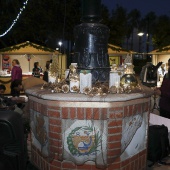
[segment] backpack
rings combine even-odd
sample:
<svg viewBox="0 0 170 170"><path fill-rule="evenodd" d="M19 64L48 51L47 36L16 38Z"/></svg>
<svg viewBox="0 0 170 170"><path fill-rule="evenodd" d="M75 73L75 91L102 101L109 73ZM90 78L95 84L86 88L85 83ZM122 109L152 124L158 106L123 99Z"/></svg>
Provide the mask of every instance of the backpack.
<svg viewBox="0 0 170 170"><path fill-rule="evenodd" d="M149 125L148 138L148 146L147 159L152 162L152 164L148 166L151 166L155 164L157 162L164 164L167 164L163 162L162 163L162 159L168 156L170 152L170 148L168 136L168 128L164 125L151 125L150 127Z"/></svg>

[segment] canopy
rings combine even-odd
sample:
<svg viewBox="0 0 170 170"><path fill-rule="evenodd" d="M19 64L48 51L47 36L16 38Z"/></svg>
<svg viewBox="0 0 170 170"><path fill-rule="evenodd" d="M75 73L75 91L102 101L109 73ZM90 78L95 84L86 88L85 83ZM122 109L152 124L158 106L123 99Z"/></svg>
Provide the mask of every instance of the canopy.
<svg viewBox="0 0 170 170"><path fill-rule="evenodd" d="M47 47L42 46L37 44L32 43L28 41L27 40L26 42L19 44L9 47L1 49L0 50L0 54L16 55L23 54L35 54L33 55L37 54L44 55L55 54L59 54L59 52L55 50L51 49Z"/></svg>
<svg viewBox="0 0 170 170"><path fill-rule="evenodd" d="M163 55L166 54L164 55L170 54L170 44L169 46L163 47L164 48L154 50L148 53L150 54L161 55L159 54Z"/></svg>
<svg viewBox="0 0 170 170"><path fill-rule="evenodd" d="M108 44L108 54L112 54L121 55L132 54L135 53L129 50L126 50L118 46L110 44Z"/></svg>
<svg viewBox="0 0 170 170"><path fill-rule="evenodd" d="M154 50L147 54L153 55L152 56L152 63L155 65L160 62L166 63L166 67L168 67L168 60L170 57L170 45L168 46L166 46L160 49L158 49Z"/></svg>

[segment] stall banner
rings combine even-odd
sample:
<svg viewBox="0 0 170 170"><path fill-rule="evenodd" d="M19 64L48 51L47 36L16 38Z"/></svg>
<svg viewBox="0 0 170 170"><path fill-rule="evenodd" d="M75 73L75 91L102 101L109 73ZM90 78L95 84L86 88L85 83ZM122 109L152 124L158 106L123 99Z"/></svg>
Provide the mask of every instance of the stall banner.
<svg viewBox="0 0 170 170"><path fill-rule="evenodd" d="M11 57L7 55L3 55L2 58L2 70L6 70L10 71L11 69L10 58Z"/></svg>

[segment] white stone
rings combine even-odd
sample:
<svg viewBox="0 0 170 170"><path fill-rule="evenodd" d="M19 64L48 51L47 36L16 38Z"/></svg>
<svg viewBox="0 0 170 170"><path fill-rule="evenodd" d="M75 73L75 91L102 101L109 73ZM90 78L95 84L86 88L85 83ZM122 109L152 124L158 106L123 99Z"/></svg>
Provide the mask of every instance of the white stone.
<svg viewBox="0 0 170 170"><path fill-rule="evenodd" d="M56 77L50 76L49 75L49 79L48 82L55 83L56 79Z"/></svg>
<svg viewBox="0 0 170 170"><path fill-rule="evenodd" d="M84 88L88 87L89 88L93 87L92 86L92 74L90 73L86 74L82 73L80 73L80 92L83 93Z"/></svg>
<svg viewBox="0 0 170 170"><path fill-rule="evenodd" d="M114 86L119 87L120 83L120 77L118 73L119 72L110 72L109 86L109 87Z"/></svg>

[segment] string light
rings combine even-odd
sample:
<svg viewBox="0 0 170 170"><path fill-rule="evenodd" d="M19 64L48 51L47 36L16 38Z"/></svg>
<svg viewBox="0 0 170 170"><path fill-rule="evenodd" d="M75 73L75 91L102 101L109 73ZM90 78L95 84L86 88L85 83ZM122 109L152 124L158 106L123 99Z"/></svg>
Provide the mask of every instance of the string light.
<svg viewBox="0 0 170 170"><path fill-rule="evenodd" d="M2 34L0 36L1 37L5 36L13 27L15 25L19 18L26 6L28 2L28 0L27 0L22 4L24 4L22 8L20 8L20 11L17 16L13 21L10 27Z"/></svg>

